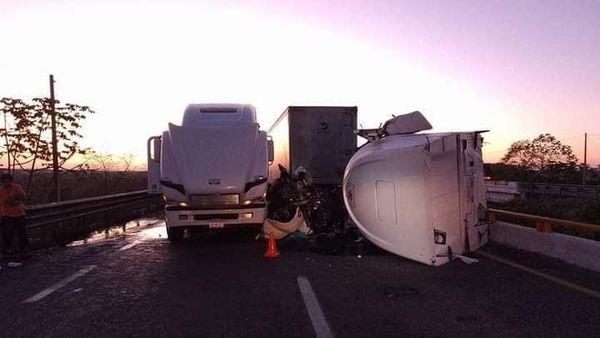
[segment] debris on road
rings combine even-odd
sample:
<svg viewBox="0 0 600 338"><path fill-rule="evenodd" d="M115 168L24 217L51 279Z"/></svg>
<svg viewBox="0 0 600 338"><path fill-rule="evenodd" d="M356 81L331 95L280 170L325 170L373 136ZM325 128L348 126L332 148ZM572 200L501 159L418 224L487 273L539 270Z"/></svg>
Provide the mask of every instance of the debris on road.
<svg viewBox="0 0 600 338"><path fill-rule="evenodd" d="M283 222L290 222L296 214L299 207L302 212L305 220L312 233L327 233L341 229L345 226L346 214L341 192L341 187L328 185L315 185L310 183L309 173L300 167L294 174L290 174L286 168L280 165L279 166L280 175L269 188L267 196L269 202L267 219Z"/></svg>
<svg viewBox="0 0 600 338"><path fill-rule="evenodd" d="M279 165L280 177L272 183L267 196L269 202L267 219L263 226L264 235L273 232L277 239L283 239L279 246L287 250L300 251L308 251L330 255L362 255L379 251L365 239L353 222L349 221L343 203L341 188L337 186L315 185L310 183L310 174L300 166L292 175L285 167Z"/></svg>
<svg viewBox="0 0 600 338"><path fill-rule="evenodd" d="M480 261L477 259L473 258L462 255L455 255L455 257L462 261L462 262L470 265L474 263L478 263Z"/></svg>
<svg viewBox="0 0 600 338"><path fill-rule="evenodd" d="M273 234L276 239L282 239L296 232L307 234L309 229L306 223L302 211L297 206L295 215L290 221L286 222L279 221L272 219L267 218L263 224L263 232L266 234Z"/></svg>

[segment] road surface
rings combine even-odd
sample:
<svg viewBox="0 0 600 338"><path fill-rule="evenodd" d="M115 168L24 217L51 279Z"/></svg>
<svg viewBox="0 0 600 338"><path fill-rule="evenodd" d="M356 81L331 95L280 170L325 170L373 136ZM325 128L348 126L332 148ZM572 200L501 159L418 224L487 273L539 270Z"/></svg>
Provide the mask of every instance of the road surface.
<svg viewBox="0 0 600 338"><path fill-rule="evenodd" d="M483 251L576 285L570 287L480 255L480 262L470 265L457 260L441 267L433 268L392 255L332 256L313 253L281 250L281 256L273 261L263 258L266 242L254 240L252 233L241 231L195 237L179 245L169 244L162 224L144 220L141 226L107 236L95 236L85 243L77 242L67 247L35 252L21 267L9 268L4 260L0 275L0 335L4 337L31 336L209 336L232 337L329 337L470 336L596 336L600 333L600 299L581 291L599 292L600 274L574 268L554 260L489 244Z"/></svg>

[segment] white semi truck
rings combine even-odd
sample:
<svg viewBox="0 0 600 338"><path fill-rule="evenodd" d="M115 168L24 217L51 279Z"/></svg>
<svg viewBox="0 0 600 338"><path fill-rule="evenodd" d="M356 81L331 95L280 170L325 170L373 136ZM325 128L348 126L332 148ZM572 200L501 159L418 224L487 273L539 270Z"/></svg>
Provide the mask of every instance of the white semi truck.
<svg viewBox="0 0 600 338"><path fill-rule="evenodd" d="M257 123L255 109L252 105L229 104L191 104L186 108L181 126L170 123L167 130L160 136L151 137L148 141L148 192L153 193L162 193L166 204L165 213L168 238L173 242L182 240L185 230L211 229L262 224L266 216L266 195L269 163L273 161L273 143Z"/></svg>

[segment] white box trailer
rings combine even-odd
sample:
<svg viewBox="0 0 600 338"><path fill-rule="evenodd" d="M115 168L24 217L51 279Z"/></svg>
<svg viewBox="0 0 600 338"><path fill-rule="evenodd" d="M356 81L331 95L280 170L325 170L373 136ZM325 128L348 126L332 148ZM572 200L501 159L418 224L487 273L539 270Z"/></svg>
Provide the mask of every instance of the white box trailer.
<svg viewBox="0 0 600 338"><path fill-rule="evenodd" d="M480 132L461 132L457 133L435 133L380 135L357 151L346 167L343 186L345 204L350 215L361 231L371 242L392 253L429 265L442 265L457 255L474 250L487 242L489 236L487 223L485 222L486 198L481 147L482 139Z"/></svg>
<svg viewBox="0 0 600 338"><path fill-rule="evenodd" d="M250 225L261 225L266 217L266 195L269 161L272 161L273 151L272 143L256 121L256 112L252 105L226 104L191 104L186 108L181 126L170 124L167 130L160 136L151 137L148 142L148 188L150 193L162 193L166 203L165 212L168 236L171 241L179 241L183 236L185 229L216 229L233 226Z"/></svg>

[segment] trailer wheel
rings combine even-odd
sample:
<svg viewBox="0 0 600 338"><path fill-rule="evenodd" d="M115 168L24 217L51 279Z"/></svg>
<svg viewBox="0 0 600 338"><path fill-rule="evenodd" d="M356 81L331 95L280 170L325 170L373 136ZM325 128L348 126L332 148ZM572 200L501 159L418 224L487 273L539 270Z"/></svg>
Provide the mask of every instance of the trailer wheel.
<svg viewBox="0 0 600 338"><path fill-rule="evenodd" d="M168 238L171 243L175 243L179 242L183 239L184 235L184 230L186 229L179 227L175 227L177 228L167 228L167 232Z"/></svg>

